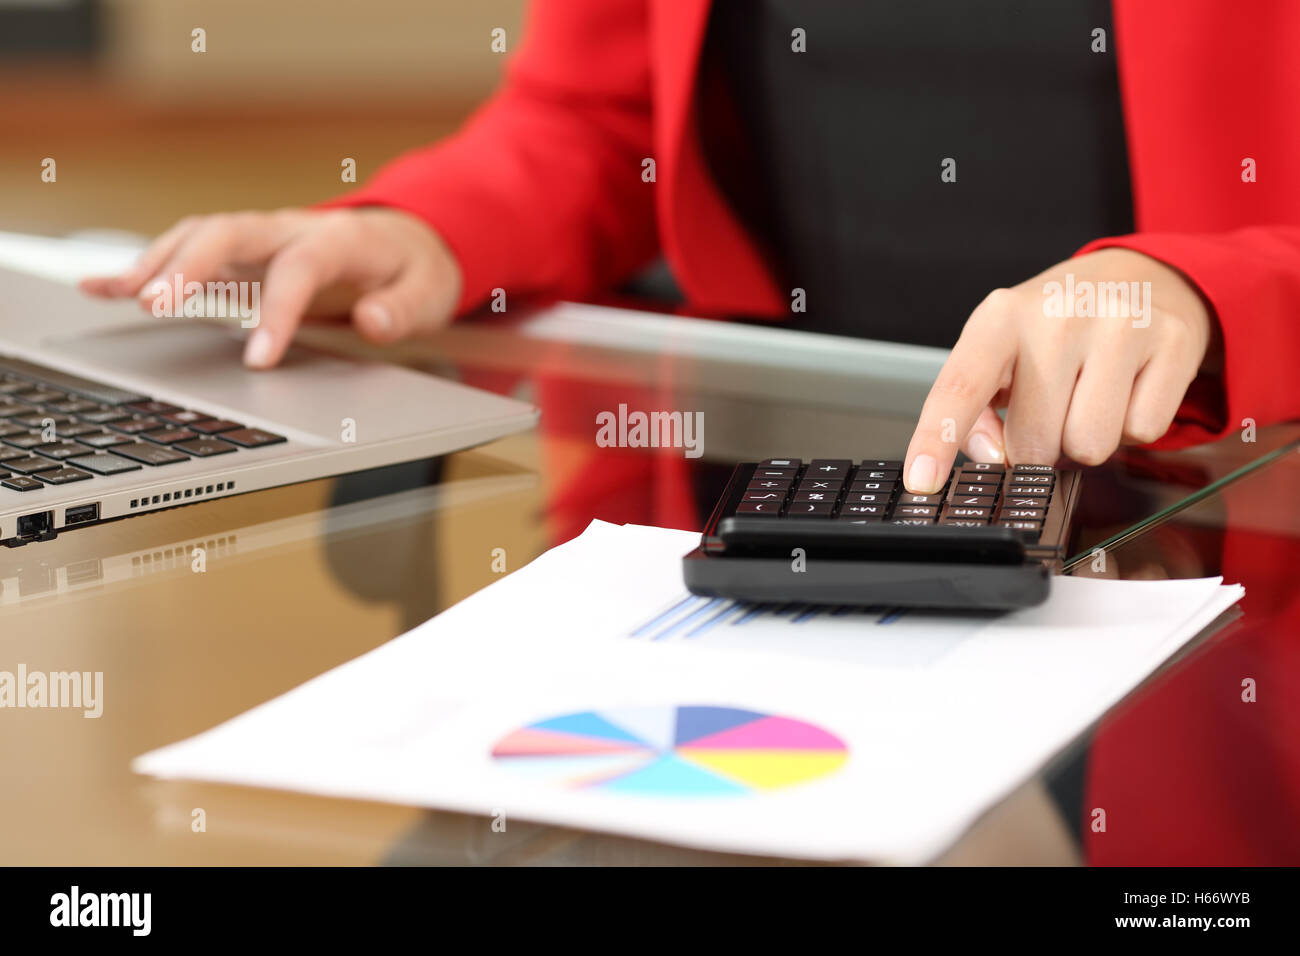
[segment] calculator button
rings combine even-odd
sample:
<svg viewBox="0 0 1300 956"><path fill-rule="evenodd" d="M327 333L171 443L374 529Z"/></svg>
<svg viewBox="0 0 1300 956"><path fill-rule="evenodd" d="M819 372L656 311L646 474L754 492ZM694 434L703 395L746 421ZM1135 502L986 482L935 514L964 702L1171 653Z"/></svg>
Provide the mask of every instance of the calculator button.
<svg viewBox="0 0 1300 956"><path fill-rule="evenodd" d="M1033 531L1037 532L1041 526L1042 521L1028 520L1016 520L999 520L998 525L1019 530Z"/></svg>
<svg viewBox="0 0 1300 956"><path fill-rule="evenodd" d="M1006 493L1008 497L1019 496L1037 496L1046 497L1050 496L1051 492L1050 486L1044 485L1033 485L1013 484L1007 488Z"/></svg>
<svg viewBox="0 0 1300 956"><path fill-rule="evenodd" d="M1013 473L1033 473L1052 474L1054 470L1053 466L1041 464L1018 464L1013 467Z"/></svg>
<svg viewBox="0 0 1300 956"><path fill-rule="evenodd" d="M992 510L990 507L961 507L951 507L945 511L945 516L959 518L982 518L986 519L991 516Z"/></svg>
<svg viewBox="0 0 1300 956"><path fill-rule="evenodd" d="M792 517L828 517L833 513L835 506L835 501L825 501L797 502L790 504L787 514Z"/></svg>
<svg viewBox="0 0 1300 956"><path fill-rule="evenodd" d="M800 492L823 491L838 492L843 483L841 479L814 479L804 478L799 484L796 490Z"/></svg>
<svg viewBox="0 0 1300 956"><path fill-rule="evenodd" d="M782 502L742 502L736 506L736 513L748 515L769 515L774 517L779 515Z"/></svg>
<svg viewBox="0 0 1300 956"><path fill-rule="evenodd" d="M846 479L852 467L852 462L847 460L819 459L814 459L809 464L805 474L806 478L816 477Z"/></svg>
<svg viewBox="0 0 1300 956"><path fill-rule="evenodd" d="M833 502L838 498L838 491L796 491L793 500L795 502Z"/></svg>
<svg viewBox="0 0 1300 956"><path fill-rule="evenodd" d="M1044 518L1045 512L1043 508L1004 508L999 516L1003 519L1040 520Z"/></svg>
<svg viewBox="0 0 1300 956"><path fill-rule="evenodd" d="M846 504L841 510L841 516L869 517L867 516L882 517L886 514L887 504Z"/></svg>
<svg viewBox="0 0 1300 956"><path fill-rule="evenodd" d="M771 468L791 468L798 469L802 464L801 459L767 459L759 463L760 467Z"/></svg>
<svg viewBox="0 0 1300 956"><path fill-rule="evenodd" d="M991 507L995 504L996 498L990 495L986 496L975 495L971 496L956 495L950 501L950 506L977 507Z"/></svg>
<svg viewBox="0 0 1300 956"><path fill-rule="evenodd" d="M886 481L894 481L898 480L901 474L899 470L892 469L884 470L879 469L875 470L859 469L855 475L855 480Z"/></svg>
<svg viewBox="0 0 1300 956"><path fill-rule="evenodd" d="M859 470L896 470L901 472L903 465L903 461L899 460L865 460L859 465Z"/></svg>
<svg viewBox="0 0 1300 956"><path fill-rule="evenodd" d="M788 479L792 480L796 475L798 469L792 468L769 468L760 466L755 469L753 474L751 480L768 479Z"/></svg>
<svg viewBox="0 0 1300 956"><path fill-rule="evenodd" d="M937 515L938 511L938 505L901 505L895 508L894 516L911 517L933 517Z"/></svg>
<svg viewBox="0 0 1300 956"><path fill-rule="evenodd" d="M1001 473L1005 472L1006 468L1005 464L999 463L969 462L969 461L960 466L962 471L969 472L986 472Z"/></svg>
<svg viewBox="0 0 1300 956"><path fill-rule="evenodd" d="M892 492L897 484L897 481L876 481L856 480L851 483L850 488L850 492Z"/></svg>
<svg viewBox="0 0 1300 956"><path fill-rule="evenodd" d="M946 526L971 527L985 527L988 523L987 518L958 518L949 516L941 518L939 524Z"/></svg>
<svg viewBox="0 0 1300 956"><path fill-rule="evenodd" d="M942 495L936 494L922 495L909 493L905 493L900 496L899 501L899 505L936 505L942 502Z"/></svg>
<svg viewBox="0 0 1300 956"><path fill-rule="evenodd" d="M792 483L792 479L772 479L768 478L751 481L747 487L746 491L778 491L783 494L788 491Z"/></svg>
<svg viewBox="0 0 1300 956"><path fill-rule="evenodd" d="M767 501L782 502L786 496L784 492L780 491L768 491L766 492L746 492L742 499L744 501Z"/></svg>
<svg viewBox="0 0 1300 956"><path fill-rule="evenodd" d="M890 493L878 493L868 492L860 493L851 491L845 498L845 503L864 504L887 504L892 497Z"/></svg>
<svg viewBox="0 0 1300 956"><path fill-rule="evenodd" d="M905 517L903 518L894 518L890 523L897 525L933 525L936 520L932 517Z"/></svg>
<svg viewBox="0 0 1300 956"><path fill-rule="evenodd" d="M956 495L974 495L993 496L997 494L999 486L995 484L980 484L958 483L956 490Z"/></svg>
<svg viewBox="0 0 1300 956"><path fill-rule="evenodd" d="M1045 504L1045 497L1023 496L1018 497L1009 497L1004 500L1003 505L1007 508L1042 508Z"/></svg>
<svg viewBox="0 0 1300 956"><path fill-rule="evenodd" d="M957 474L957 481L965 483L990 484L1000 484L1005 476L1001 473L974 472L962 470Z"/></svg>
<svg viewBox="0 0 1300 956"><path fill-rule="evenodd" d="M1032 484L1051 485L1053 482L1053 476L1049 474L1014 474L1012 479L1013 483L1022 484Z"/></svg>

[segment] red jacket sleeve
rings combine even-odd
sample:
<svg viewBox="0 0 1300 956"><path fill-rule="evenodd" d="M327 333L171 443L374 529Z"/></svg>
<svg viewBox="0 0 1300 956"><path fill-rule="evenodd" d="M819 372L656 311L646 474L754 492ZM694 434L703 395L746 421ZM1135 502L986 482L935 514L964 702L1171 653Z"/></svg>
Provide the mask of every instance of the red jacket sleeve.
<svg viewBox="0 0 1300 956"><path fill-rule="evenodd" d="M1079 251L1079 255L1109 247L1132 248L1179 270L1197 285L1218 318L1223 337L1224 361L1222 383L1199 378L1193 383L1171 429L1156 447L1175 448L1212 440L1242 428L1243 419L1252 419L1258 426L1300 418L1300 383L1295 372L1300 365L1300 227L1262 226L1215 234L1142 233L1096 240Z"/></svg>
<svg viewBox="0 0 1300 956"><path fill-rule="evenodd" d="M651 183L642 181L642 159L653 156L649 47L644 0L539 0L531 4L525 39L509 63L503 88L449 140L407 153L384 167L361 189L326 206L381 205L403 209L427 221L455 253L464 277L459 313L475 308L500 287L509 294L532 293L574 298L614 285L654 258L658 248ZM484 56L491 38L483 36Z"/></svg>

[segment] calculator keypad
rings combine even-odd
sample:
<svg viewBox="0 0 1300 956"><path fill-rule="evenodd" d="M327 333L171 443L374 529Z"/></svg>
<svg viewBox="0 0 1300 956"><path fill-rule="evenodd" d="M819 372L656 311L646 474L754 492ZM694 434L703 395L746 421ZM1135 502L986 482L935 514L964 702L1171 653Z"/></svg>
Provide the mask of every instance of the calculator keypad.
<svg viewBox="0 0 1300 956"><path fill-rule="evenodd" d="M1057 482L1058 474L1051 465L970 462L954 467L940 492L924 496L907 492L901 480L902 460L867 460L857 464L841 459L815 459L805 464L797 458L768 459L756 466L734 513L753 516L822 518L855 522L968 527L1004 526L1035 535L1041 531Z"/></svg>

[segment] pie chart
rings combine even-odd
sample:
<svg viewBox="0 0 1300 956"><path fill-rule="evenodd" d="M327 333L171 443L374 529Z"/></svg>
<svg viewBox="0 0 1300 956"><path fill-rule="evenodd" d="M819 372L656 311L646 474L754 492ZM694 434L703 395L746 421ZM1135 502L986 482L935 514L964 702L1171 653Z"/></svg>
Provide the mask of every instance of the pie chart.
<svg viewBox="0 0 1300 956"><path fill-rule="evenodd" d="M734 797L773 791L825 777L839 769L849 757L844 741L816 725L788 717L722 706L663 706L608 709L570 713L545 719L512 731L496 743L491 754L499 766L560 788L601 791L632 796L675 797Z"/></svg>

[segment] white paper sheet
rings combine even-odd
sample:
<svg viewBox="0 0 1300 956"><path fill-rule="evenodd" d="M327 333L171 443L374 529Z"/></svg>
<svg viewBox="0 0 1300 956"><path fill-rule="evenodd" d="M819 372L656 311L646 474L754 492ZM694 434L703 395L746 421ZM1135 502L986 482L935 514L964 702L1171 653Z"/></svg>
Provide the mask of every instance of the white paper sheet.
<svg viewBox="0 0 1300 956"><path fill-rule="evenodd" d="M687 597L681 586L680 558L698 539L690 533L596 522L580 536L390 643L204 734L139 757L133 769L157 776L249 784L529 819L728 851L823 859L921 863L936 856L997 799L1016 787L1244 593L1215 579L1123 582L1057 578L1049 602L1037 608L1000 615L762 612ZM837 763L807 751L760 752L752 740L731 750L676 750L664 746L679 706L735 708L806 722L844 742L848 759L819 775L789 786L767 786L793 768ZM605 714L632 737L660 747L649 771L642 750L542 759L493 757L494 744L521 739L512 733L550 718L595 711ZM695 757L725 761L714 777L739 783L734 792L694 791ZM567 783L581 768L586 785Z"/></svg>

